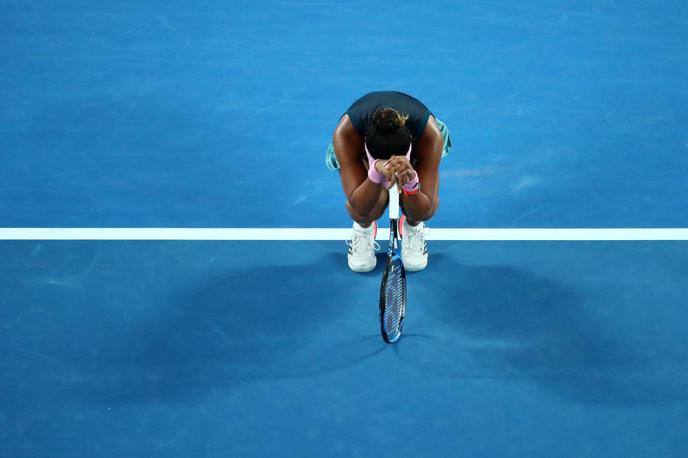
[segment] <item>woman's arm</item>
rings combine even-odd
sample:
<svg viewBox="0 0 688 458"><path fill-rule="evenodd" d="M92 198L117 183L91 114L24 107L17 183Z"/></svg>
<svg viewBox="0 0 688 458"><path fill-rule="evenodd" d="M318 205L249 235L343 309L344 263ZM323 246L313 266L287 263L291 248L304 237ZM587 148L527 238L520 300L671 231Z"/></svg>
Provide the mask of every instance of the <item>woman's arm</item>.
<svg viewBox="0 0 688 458"><path fill-rule="evenodd" d="M340 166L340 175L344 192L349 204L356 213L362 215L367 215L374 209L380 197L382 185L373 182L368 179L368 173L361 159L364 151L364 139L353 126L348 115L344 115L334 133L333 138L333 144L336 156Z"/></svg>
<svg viewBox="0 0 688 458"><path fill-rule="evenodd" d="M430 219L434 214L439 204L438 192L439 186L439 167L443 146L443 139L434 117L430 116L422 137L416 147L416 159L415 168L422 188L416 195L402 195L402 200L405 212L410 223L416 223Z"/></svg>

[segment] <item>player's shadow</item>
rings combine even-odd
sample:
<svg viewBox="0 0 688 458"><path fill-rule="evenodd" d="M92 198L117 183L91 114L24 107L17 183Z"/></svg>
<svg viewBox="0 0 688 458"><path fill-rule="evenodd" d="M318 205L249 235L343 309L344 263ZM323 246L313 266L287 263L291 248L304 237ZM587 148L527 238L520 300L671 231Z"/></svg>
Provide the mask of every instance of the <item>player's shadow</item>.
<svg viewBox="0 0 688 458"><path fill-rule="evenodd" d="M425 301L415 306L423 308L437 323L437 335L432 338L402 338L395 350L401 359L428 373L449 377L507 379L532 382L550 391L582 403L621 405L667 402L686 398L678 389L659 385L656 380L638 376L651 370L652 362L643 350L620 338L618 333L609 329L609 322L602 322L594 310L605 305L596 303L561 283L518 268L498 265L469 265L456 262L452 256L439 253L432 257L432 270L411 276L409 281L416 299Z"/></svg>
<svg viewBox="0 0 688 458"><path fill-rule="evenodd" d="M376 311L364 303L366 284L348 281L349 272L345 265L333 265L326 260L309 265L262 267L233 270L209 280L191 290L171 298L164 313L141 325L125 337L125 341L114 343L115 351L109 355L101 355L101 361L108 361L112 375L105 372L83 397L110 402L135 402L162 399L182 399L219 388L266 378L303 378L344 369L372 357L384 349L386 345L375 335L361 335L359 324L350 316L358 314L361 321L375 322ZM360 317L362 308L370 310L370 317Z"/></svg>

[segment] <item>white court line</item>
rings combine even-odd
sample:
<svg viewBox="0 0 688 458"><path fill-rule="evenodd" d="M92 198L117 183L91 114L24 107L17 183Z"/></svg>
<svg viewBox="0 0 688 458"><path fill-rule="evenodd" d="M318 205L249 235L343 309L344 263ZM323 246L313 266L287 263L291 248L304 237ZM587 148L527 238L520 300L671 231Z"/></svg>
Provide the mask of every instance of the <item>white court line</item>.
<svg viewBox="0 0 688 458"><path fill-rule="evenodd" d="M351 228L0 228L0 240L279 240L345 240L351 236ZM464 241L657 241L688 240L688 228L429 228L426 234L427 240ZM380 228L376 239L385 240L389 238L389 230Z"/></svg>

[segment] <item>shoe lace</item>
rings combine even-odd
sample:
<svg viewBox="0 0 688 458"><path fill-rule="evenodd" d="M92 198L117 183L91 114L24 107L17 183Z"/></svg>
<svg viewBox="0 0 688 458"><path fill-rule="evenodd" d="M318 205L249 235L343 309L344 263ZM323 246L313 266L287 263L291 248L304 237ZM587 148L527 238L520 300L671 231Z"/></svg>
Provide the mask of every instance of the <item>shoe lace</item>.
<svg viewBox="0 0 688 458"><path fill-rule="evenodd" d="M380 248L380 247L373 237L366 232L358 231L354 230L354 233L352 239L346 241L347 246L351 248L352 252L356 252L359 248L366 249L372 249L377 252Z"/></svg>
<svg viewBox="0 0 688 458"><path fill-rule="evenodd" d="M405 228L404 236L408 241L408 245L409 249L414 250L422 250L425 245L425 236L424 238L425 227L418 229L413 229L409 230Z"/></svg>

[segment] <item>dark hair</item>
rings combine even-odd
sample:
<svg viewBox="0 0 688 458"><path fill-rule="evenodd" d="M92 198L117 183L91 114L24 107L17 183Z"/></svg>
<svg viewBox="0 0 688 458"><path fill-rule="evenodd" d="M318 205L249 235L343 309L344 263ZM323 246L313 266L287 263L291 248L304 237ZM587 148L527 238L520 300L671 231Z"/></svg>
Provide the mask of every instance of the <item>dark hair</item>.
<svg viewBox="0 0 688 458"><path fill-rule="evenodd" d="M405 125L409 115L403 115L392 108L380 108L374 112L371 116L368 128L365 135L365 143L371 155L376 159L388 159L394 155L406 155L412 140L411 133Z"/></svg>

